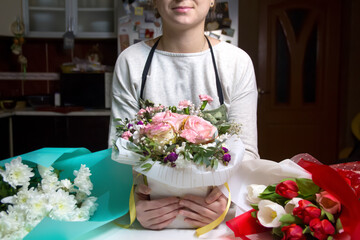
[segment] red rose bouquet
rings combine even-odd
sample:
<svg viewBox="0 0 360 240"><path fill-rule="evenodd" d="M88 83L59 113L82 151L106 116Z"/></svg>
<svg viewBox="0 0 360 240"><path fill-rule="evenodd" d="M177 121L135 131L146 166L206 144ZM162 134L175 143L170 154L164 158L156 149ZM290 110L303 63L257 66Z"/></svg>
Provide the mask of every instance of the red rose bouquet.
<svg viewBox="0 0 360 240"><path fill-rule="evenodd" d="M263 232L271 230L273 235L282 240L305 239L318 239L322 240L341 239L357 239L360 233L360 204L359 197L360 175L355 171L346 170L323 165L313 161L307 161L300 159L297 163L311 174L313 179L299 178L287 178L278 183L266 186L253 184L248 186L248 194L247 198L253 209L227 222L227 225L234 231L235 236L247 239L246 235ZM246 229L241 228L245 223L249 227Z"/></svg>

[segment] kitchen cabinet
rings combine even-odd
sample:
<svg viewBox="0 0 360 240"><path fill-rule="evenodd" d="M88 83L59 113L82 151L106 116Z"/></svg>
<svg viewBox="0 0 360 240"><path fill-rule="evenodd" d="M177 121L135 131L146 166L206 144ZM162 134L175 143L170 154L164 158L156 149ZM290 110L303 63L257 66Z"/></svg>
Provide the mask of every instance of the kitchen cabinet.
<svg viewBox="0 0 360 240"><path fill-rule="evenodd" d="M25 25L25 35L28 37L48 37L61 38L67 30L72 30L76 38L116 38L117 8L117 0L23 0L23 13Z"/></svg>
<svg viewBox="0 0 360 240"><path fill-rule="evenodd" d="M4 118L0 118L0 160L6 159L10 157L10 146L9 142L10 138L10 124L11 118L9 117L2 117Z"/></svg>
<svg viewBox="0 0 360 240"><path fill-rule="evenodd" d="M46 147L84 147L93 152L102 150L108 148L108 138L109 116L68 116L64 115L62 116L13 116L13 136L14 156L15 156Z"/></svg>

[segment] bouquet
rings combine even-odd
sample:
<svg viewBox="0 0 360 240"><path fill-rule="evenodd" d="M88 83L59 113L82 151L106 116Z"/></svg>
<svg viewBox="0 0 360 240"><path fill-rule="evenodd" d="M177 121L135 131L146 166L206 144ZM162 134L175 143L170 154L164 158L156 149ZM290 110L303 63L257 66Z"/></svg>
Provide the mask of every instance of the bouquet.
<svg viewBox="0 0 360 240"><path fill-rule="evenodd" d="M334 239L350 239L345 237L356 236L360 233L360 217L359 196L360 176L357 172L340 169L335 169L329 166L323 165L318 162L304 160L300 158L299 165L312 174L312 179L302 178L286 178L279 182L271 185L252 184L247 187L248 192L247 199L253 209L227 222L227 224L234 232L236 236L246 239L245 235L263 232L271 230L274 237L282 240L295 239L325 239L329 240ZM240 230L245 223L249 226L246 231Z"/></svg>
<svg viewBox="0 0 360 240"><path fill-rule="evenodd" d="M46 167L39 165L35 168L32 168L22 162L22 157L13 158L10 163L5 163L5 169L0 168L0 196L1 200L0 225L0 239L22 239L46 217L63 221L87 221L94 213L97 207L96 197L90 196L93 185L90 180L91 172L86 166L82 164L79 170L75 170L73 173L75 177L73 181L66 179L59 180L59 171L51 167Z"/></svg>
<svg viewBox="0 0 360 240"><path fill-rule="evenodd" d="M188 100L179 101L178 106L170 106L156 105L148 100L141 102L142 107L133 119L118 119L120 124L117 128L118 138L114 144L111 158L115 161L133 166L133 170L145 176L151 191L150 198L154 199L172 196L182 197L187 194L191 194L205 197L212 186L227 186L227 182L239 169L245 150L239 135L241 130L241 125L237 123L228 123L226 109L224 105L212 110L205 110L207 104L211 104L213 99L206 95L199 95L201 105L197 106ZM194 227L183 221L182 216L179 215L167 228L192 228ZM135 203L129 209L135 208Z"/></svg>
<svg viewBox="0 0 360 240"><path fill-rule="evenodd" d="M239 134L240 129L240 125L235 123L229 124L226 120L226 110L222 107L214 111L204 111L207 103L211 103L213 99L209 96L205 95L198 96L202 102L201 106L195 107L193 103L187 100L181 101L178 106L172 106L166 107L160 104L156 106L148 100L143 102L140 110L132 120L126 119L116 119L121 123L117 128L117 133L119 140L115 146L118 151L117 146L123 146L133 152L141 155L140 157L131 159L132 165L139 164L144 171L150 170L154 163L158 162L163 165L180 168L185 168L191 163L213 169L217 169L220 163L226 166L231 160L231 155L225 145L225 141L232 135ZM124 145L124 140L128 141ZM148 159L152 159L149 163Z"/></svg>

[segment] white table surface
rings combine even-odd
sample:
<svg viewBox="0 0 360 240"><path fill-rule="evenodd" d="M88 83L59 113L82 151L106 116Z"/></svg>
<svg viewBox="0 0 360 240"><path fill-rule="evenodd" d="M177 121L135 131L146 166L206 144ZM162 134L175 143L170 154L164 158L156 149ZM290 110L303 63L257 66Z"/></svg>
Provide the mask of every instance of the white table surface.
<svg viewBox="0 0 360 240"><path fill-rule="evenodd" d="M226 226L225 222L235 216L231 213L229 213L224 221L218 227L207 233L199 237L195 237L195 229L172 229L154 230L150 230L142 228L138 222L135 222L131 229L125 229L120 227L113 222L112 221L75 239L78 240L117 240L121 239L128 240L197 240L201 239L222 240L228 240L241 239L235 237L232 231ZM247 237L253 240L271 240L273 239L270 233L255 234ZM115 220L119 223L124 224L128 224L128 217L124 217L117 220Z"/></svg>

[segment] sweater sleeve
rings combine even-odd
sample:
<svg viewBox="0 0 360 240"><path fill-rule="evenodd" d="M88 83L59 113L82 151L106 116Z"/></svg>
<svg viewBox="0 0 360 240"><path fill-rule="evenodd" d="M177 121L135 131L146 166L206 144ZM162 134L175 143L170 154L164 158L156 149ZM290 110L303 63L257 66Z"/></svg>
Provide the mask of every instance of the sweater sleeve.
<svg viewBox="0 0 360 240"><path fill-rule="evenodd" d="M234 83L231 94L229 114L229 120L237 122L241 124L241 129L240 136L243 142L245 147L245 151L244 160L255 159L259 158L257 143L257 107L258 95L255 76L254 69L252 62L249 56L244 53L243 56L237 65L237 70L236 68Z"/></svg>
<svg viewBox="0 0 360 240"><path fill-rule="evenodd" d="M133 82L130 73L129 64L124 55L120 55L115 65L115 69L113 77L112 88L112 101L110 122L108 144L110 148L116 139L116 125L118 125L117 119L121 118L122 119L128 118L130 119L134 118L135 115L139 109L137 84Z"/></svg>

